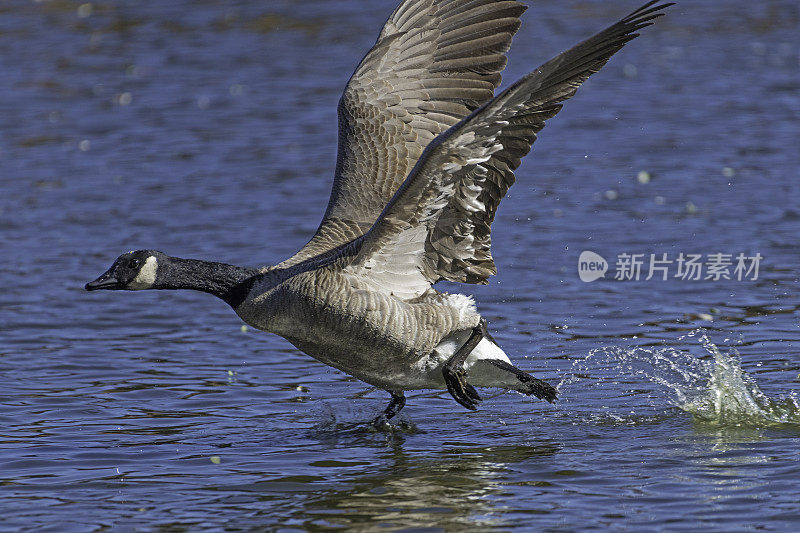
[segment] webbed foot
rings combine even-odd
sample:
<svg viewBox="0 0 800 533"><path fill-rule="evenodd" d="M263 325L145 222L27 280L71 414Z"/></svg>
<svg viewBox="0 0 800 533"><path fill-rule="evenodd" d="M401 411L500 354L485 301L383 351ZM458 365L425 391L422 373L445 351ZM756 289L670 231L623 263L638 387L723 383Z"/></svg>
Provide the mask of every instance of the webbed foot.
<svg viewBox="0 0 800 533"><path fill-rule="evenodd" d="M457 402L466 408L472 410L476 410L478 404L482 399L473 386L466 382L466 372L461 368L452 370L446 366L442 369L444 378L448 391Z"/></svg>
<svg viewBox="0 0 800 533"><path fill-rule="evenodd" d="M479 324L473 329L469 338L448 360L442 368L443 377L449 392L458 403L470 410L476 410L478 404L482 399L473 386L466 382L466 372L464 365L467 358L484 336L488 334L485 320L481 319Z"/></svg>

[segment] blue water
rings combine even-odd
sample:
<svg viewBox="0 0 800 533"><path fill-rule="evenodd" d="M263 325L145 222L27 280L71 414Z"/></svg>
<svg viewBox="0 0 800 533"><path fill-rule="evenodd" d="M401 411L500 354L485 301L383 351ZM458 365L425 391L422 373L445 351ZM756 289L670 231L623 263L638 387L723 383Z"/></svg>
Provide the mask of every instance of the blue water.
<svg viewBox="0 0 800 533"><path fill-rule="evenodd" d="M0 5L0 517L1 529L41 531L255 529L290 531L331 527L451 530L796 530L800 517L799 311L800 139L800 8L794 0L683 2L619 54L549 123L523 164L493 226L493 249L500 273L486 286L443 287L474 294L495 338L521 367L559 386L561 400L553 406L514 394L498 395L469 413L440 391L413 392L394 432L375 432L366 423L384 408L388 396L304 356L275 335L245 329L227 306L207 295L191 293L86 293L81 286L102 272L119 253L139 247L245 265L276 263L297 250L314 231L326 204L335 159L337 98L395 2L328 0L253 2L95 2L7 0ZM532 3L513 47L505 79L510 81L636 7L636 2L569 1ZM757 279L615 281L615 259L623 253L676 257L681 253L763 256ZM586 284L578 278L578 255L588 249L609 262L607 278Z"/></svg>

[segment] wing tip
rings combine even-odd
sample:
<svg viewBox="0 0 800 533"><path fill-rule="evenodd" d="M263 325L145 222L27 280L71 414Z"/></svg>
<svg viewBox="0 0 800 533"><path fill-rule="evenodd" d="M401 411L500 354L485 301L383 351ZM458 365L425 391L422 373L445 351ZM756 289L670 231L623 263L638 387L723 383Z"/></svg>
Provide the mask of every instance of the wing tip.
<svg viewBox="0 0 800 533"><path fill-rule="evenodd" d="M653 18L657 18L665 15L664 10L672 6L677 4L677 2L668 2L660 4L658 3L662 0L652 0L634 11L622 19L622 21L627 23L636 21L653 14Z"/></svg>

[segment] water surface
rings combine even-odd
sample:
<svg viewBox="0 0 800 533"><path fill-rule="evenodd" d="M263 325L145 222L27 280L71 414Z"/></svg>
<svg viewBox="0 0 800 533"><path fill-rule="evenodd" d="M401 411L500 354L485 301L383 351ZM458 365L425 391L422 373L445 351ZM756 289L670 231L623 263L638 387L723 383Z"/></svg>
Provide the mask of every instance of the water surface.
<svg viewBox="0 0 800 533"><path fill-rule="evenodd" d="M388 396L312 360L275 336L242 328L234 313L209 295L189 293L86 293L81 289L124 250L143 248L246 265L278 263L310 237L325 207L335 159L336 103L342 87L394 6L392 1L150 2L10 1L0 5L0 277L0 504L4 529L52 530L257 528L293 530L330 527L456 530L462 528L563 530L608 529L794 530L800 517L798 392L798 282L800 87L800 10L794 1L683 2L611 61L541 134L494 222L493 248L500 273L487 286L443 286L475 295L496 339L521 367L560 386L555 407L511 393L488 398L477 412L466 412L444 392L413 392L396 431L376 432L364 424L384 408ZM514 45L505 79L510 81L637 6L630 2L568 1L531 4ZM614 281L614 260L621 254L762 254L758 279ZM578 277L578 255L592 250L611 262L606 279L584 284Z"/></svg>

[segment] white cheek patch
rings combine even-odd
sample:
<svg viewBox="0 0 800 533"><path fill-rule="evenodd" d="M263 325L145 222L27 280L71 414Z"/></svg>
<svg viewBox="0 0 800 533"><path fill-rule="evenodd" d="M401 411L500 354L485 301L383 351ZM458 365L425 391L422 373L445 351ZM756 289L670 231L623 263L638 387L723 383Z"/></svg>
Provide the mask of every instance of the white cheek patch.
<svg viewBox="0 0 800 533"><path fill-rule="evenodd" d="M139 290L148 289L152 287L156 281L157 261L156 257L150 255L147 259L137 275L127 286L128 289Z"/></svg>

